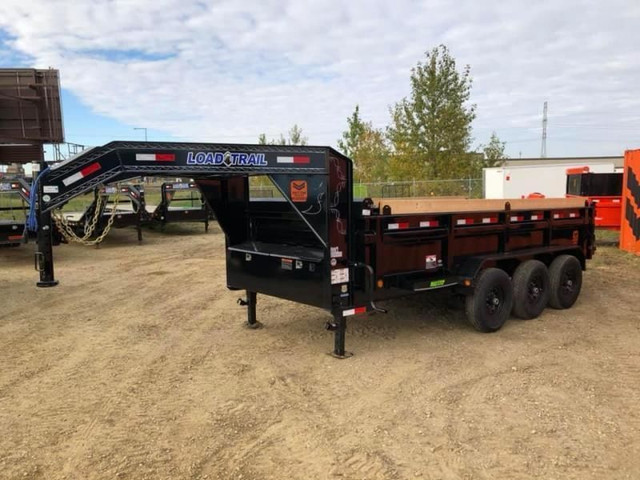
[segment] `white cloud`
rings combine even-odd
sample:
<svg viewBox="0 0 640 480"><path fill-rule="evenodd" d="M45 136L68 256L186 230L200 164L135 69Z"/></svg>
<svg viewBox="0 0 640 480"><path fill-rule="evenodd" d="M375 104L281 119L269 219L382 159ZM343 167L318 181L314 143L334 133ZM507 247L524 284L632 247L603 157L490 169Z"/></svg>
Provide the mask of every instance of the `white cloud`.
<svg viewBox="0 0 640 480"><path fill-rule="evenodd" d="M472 101L479 106L474 135L478 143L486 140L493 129L507 142L510 155L534 155L539 151L540 121L543 100L549 100L549 153L554 154L615 154L640 144L640 65L638 61L640 6L624 0L610 1L475 2L415 1L230 1L95 1L89 2L4 0L0 5L0 28L11 36L11 48L33 59L32 66L60 68L64 85L96 112L131 125L141 125L189 140L254 142L260 132L276 135L298 122L314 144L334 144L355 104L359 103L365 116L381 127L388 123L388 107L409 92L408 73L429 48L445 42L461 66L470 63L474 80Z"/></svg>

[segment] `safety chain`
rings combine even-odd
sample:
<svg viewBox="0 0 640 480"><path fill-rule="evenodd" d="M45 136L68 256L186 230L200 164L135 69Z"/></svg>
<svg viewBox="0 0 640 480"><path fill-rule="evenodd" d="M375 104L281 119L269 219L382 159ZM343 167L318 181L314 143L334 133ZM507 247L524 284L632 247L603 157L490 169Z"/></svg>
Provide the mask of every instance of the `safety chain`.
<svg viewBox="0 0 640 480"><path fill-rule="evenodd" d="M114 222L118 204L120 192L120 187L116 184L116 192L114 196L113 204L111 214L108 219L105 227L101 234L93 240L88 240L94 232L102 212L103 196L98 193L94 214L89 223L85 222L84 229L84 235L81 237L77 235L64 216L61 212L52 212L52 216L59 231L68 242L74 242L89 246L100 244L109 232Z"/></svg>

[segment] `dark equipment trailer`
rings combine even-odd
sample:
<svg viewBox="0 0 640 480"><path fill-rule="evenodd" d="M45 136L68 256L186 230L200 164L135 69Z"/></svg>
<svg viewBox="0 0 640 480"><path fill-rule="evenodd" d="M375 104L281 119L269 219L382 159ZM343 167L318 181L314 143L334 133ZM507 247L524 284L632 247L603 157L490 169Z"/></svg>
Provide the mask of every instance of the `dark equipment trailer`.
<svg viewBox="0 0 640 480"><path fill-rule="evenodd" d="M142 243L142 225L149 220L149 216L146 212L143 187L139 185L122 185L116 186L109 185L94 189L94 199L79 218L68 217L66 221L67 225L74 231L76 235L82 237L86 230L87 226L92 220L96 214L96 209L100 210L92 238L101 235L111 222L113 228L123 228L134 226L137 232L138 241Z"/></svg>
<svg viewBox="0 0 640 480"><path fill-rule="evenodd" d="M28 238L25 227L26 220L29 208L30 185L23 177L5 177L0 180L0 197L7 201L0 202L0 245L16 246L27 242Z"/></svg>
<svg viewBox="0 0 640 480"><path fill-rule="evenodd" d="M135 184L133 185L107 186L102 188L100 193L105 196L105 206L101 222L101 230L103 230L110 216L114 213L113 228L124 228L134 226L136 229L138 241L142 243L142 225L150 219L145 207L144 186ZM116 191L119 187L118 200L115 201Z"/></svg>
<svg viewBox="0 0 640 480"><path fill-rule="evenodd" d="M208 232L209 223L212 213L199 189L197 184L193 182L178 182L176 183L163 183L161 186L161 201L152 214L152 219L161 223L161 230L169 223L188 222L200 222L205 224L205 232Z"/></svg>
<svg viewBox="0 0 640 480"><path fill-rule="evenodd" d="M335 332L334 356L344 357L347 316L381 310L375 301L449 287L466 296L467 316L479 331L497 331L512 312L527 319L538 315L548 304L557 308L570 308L580 292L582 271L594 250L593 208L576 199L556 200L562 204L533 203L517 206L498 202L491 210L472 211L408 212L390 205L352 199L352 161L328 147L128 142L111 142L60 164L43 173L39 183L39 219L37 263L40 274L39 286L55 286L50 230L50 212L74 197L102 185L142 176L179 176L195 179L224 232L226 240L227 285L230 289L247 291L242 303L248 307L248 326L257 328L256 309L257 292L322 308L333 313L327 328ZM250 200L248 176L267 175L285 198Z"/></svg>

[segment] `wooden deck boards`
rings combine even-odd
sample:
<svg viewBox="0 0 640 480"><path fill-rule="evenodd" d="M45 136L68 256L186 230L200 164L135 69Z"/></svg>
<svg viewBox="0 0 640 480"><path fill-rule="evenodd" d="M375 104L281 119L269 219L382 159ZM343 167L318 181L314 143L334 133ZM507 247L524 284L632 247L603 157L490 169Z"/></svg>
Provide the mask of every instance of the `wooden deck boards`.
<svg viewBox="0 0 640 480"><path fill-rule="evenodd" d="M483 211L501 211L505 209L506 202L510 202L511 210L540 210L585 207L585 198L546 198L524 199L471 199L415 197L413 198L373 198L374 204L379 205L381 209L386 205L390 206L392 214L433 213L449 213Z"/></svg>

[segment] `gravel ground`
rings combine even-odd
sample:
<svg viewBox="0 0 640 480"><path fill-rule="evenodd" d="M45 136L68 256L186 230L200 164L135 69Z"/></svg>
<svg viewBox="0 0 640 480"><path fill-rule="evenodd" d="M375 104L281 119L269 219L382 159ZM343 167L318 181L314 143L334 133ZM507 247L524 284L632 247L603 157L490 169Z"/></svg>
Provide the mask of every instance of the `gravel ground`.
<svg viewBox="0 0 640 480"><path fill-rule="evenodd" d="M333 336L322 328L329 316L321 310L259 295L257 314L266 327L256 331L243 328L245 310L234 302L240 293L225 290L223 237L216 226L206 235L201 227L180 227L163 234L146 230L144 243L138 246L133 230L114 231L100 249L66 245L55 248L58 288L36 289L31 246L0 250L0 478L87 479L99 478L234 479L524 479L640 479L640 308L640 260L610 247L600 248L585 275L582 296L570 311L547 310L538 320L510 320L501 331L489 335L476 333L443 295L423 295L384 303L390 314L355 317L348 326L347 346L356 356L340 361L329 356Z"/></svg>

